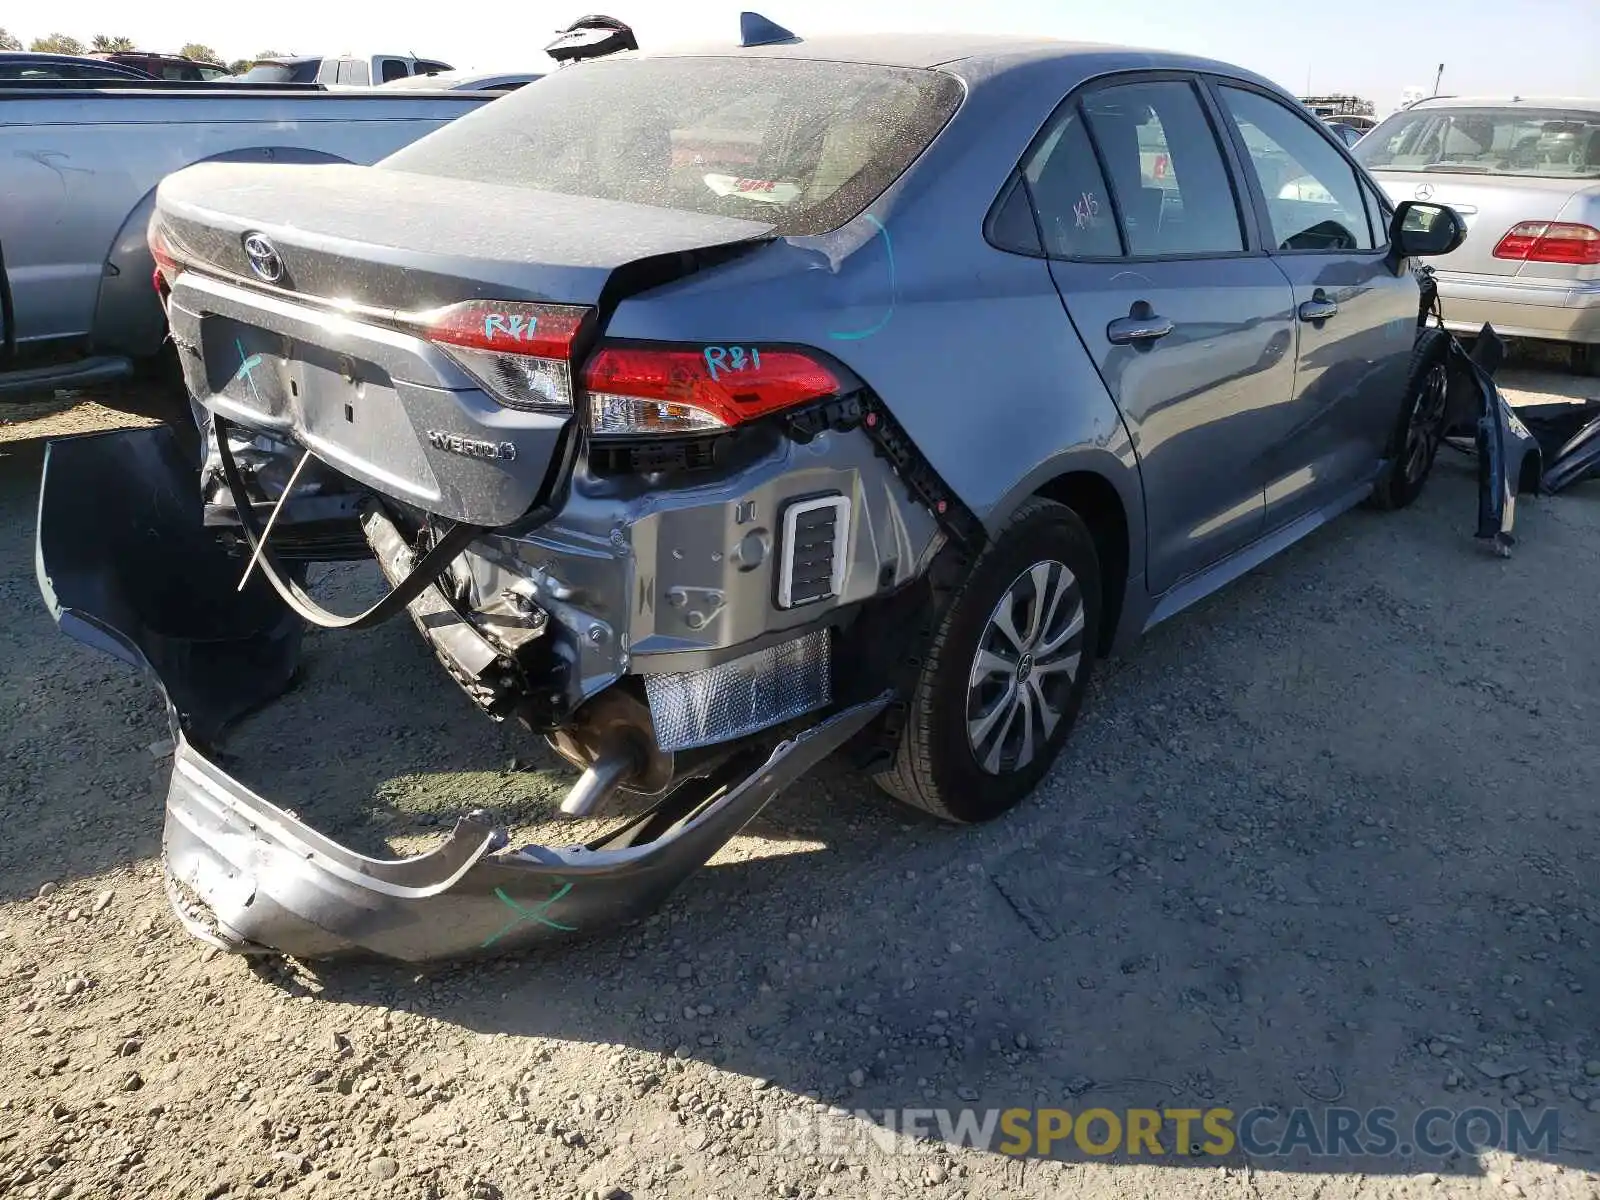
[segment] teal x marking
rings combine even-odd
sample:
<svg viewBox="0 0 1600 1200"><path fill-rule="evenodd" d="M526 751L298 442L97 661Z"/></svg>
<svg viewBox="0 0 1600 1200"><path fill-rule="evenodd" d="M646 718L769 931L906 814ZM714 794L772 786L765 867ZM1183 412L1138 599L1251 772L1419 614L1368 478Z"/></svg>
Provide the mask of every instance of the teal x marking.
<svg viewBox="0 0 1600 1200"><path fill-rule="evenodd" d="M531 921L562 931L575 931L577 927L559 922L548 916L550 908L572 890L572 882L562 882L559 887L549 898L531 907L524 907L511 897L499 886L493 890L498 899L517 914L500 929L482 943L483 949L491 946L521 924Z"/></svg>
<svg viewBox="0 0 1600 1200"><path fill-rule="evenodd" d="M260 397L252 372L256 367L261 365L264 360L262 354L257 354L246 357L241 339L236 339L236 345L241 357L241 365L234 378L244 377L249 384L252 393L259 403Z"/></svg>

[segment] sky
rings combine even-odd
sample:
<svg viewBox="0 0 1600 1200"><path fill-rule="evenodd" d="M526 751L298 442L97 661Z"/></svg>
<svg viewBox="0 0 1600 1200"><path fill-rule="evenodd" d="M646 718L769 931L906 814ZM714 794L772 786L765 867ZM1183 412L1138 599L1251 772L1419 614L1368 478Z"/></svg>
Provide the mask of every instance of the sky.
<svg viewBox="0 0 1600 1200"><path fill-rule="evenodd" d="M1298 94L1355 93L1374 101L1381 115L1395 108L1408 85L1432 89L1435 72L1444 63L1443 93L1600 96L1600 0L1340 0L1335 5L1273 0L829 0L743 0L796 34L909 30L1033 34L1077 40L1115 42L1200 54L1254 69ZM298 53L413 53L472 69L542 69L550 64L542 49L558 29L586 12L603 11L632 25L646 50L684 41L736 38L739 5L711 0L587 0L588 7L516 2L470 9L419 0L335 4L327 0L276 0L267 7L172 0L158 5L128 5L125 0L71 0L59 9L41 4L14 7L0 21L26 44L34 37L61 31L86 42L96 33L131 36L142 49L171 50L191 40L209 45L230 61L268 50Z"/></svg>

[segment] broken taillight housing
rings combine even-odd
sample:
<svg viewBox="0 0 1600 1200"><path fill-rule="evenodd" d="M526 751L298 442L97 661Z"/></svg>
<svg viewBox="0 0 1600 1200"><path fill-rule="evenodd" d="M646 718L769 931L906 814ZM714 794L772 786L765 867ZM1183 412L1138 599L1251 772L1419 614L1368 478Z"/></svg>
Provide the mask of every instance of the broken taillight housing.
<svg viewBox="0 0 1600 1200"><path fill-rule="evenodd" d="M1600 230L1584 224L1560 222L1526 221L1515 226L1504 235L1493 251L1493 257L1507 260L1577 265L1600 265Z"/></svg>
<svg viewBox="0 0 1600 1200"><path fill-rule="evenodd" d="M596 435L693 434L724 430L782 410L840 394L841 384L832 369L802 350L725 345L683 348L612 345L600 348L583 371L590 432Z"/></svg>
<svg viewBox="0 0 1600 1200"><path fill-rule="evenodd" d="M147 243L155 263L152 284L158 292L169 291L179 271L178 262L159 217L153 217L147 229Z"/></svg>
<svg viewBox="0 0 1600 1200"><path fill-rule="evenodd" d="M508 407L569 413L574 410L571 362L573 347L591 310L581 307L523 302L467 301L432 311L418 318L427 339L441 348L499 402Z"/></svg>

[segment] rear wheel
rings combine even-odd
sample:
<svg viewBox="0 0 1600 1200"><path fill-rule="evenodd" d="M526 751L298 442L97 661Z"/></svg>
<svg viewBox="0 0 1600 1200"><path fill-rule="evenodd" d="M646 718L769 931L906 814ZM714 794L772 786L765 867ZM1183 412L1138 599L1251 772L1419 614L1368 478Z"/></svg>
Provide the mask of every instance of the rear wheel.
<svg viewBox="0 0 1600 1200"><path fill-rule="evenodd" d="M953 823L988 820L1009 810L1030 793L1051 766L1075 722L1089 679L1101 619L1101 583L1098 559L1090 532L1070 508L1037 498L1024 504L976 563L946 613L915 688L893 768L875 779L893 797Z"/></svg>
<svg viewBox="0 0 1600 1200"><path fill-rule="evenodd" d="M1373 507L1386 511L1407 507L1420 496L1431 473L1443 435L1448 403L1448 334L1434 327L1422 331L1413 352L1398 422L1392 433L1385 468L1374 488L1370 502Z"/></svg>

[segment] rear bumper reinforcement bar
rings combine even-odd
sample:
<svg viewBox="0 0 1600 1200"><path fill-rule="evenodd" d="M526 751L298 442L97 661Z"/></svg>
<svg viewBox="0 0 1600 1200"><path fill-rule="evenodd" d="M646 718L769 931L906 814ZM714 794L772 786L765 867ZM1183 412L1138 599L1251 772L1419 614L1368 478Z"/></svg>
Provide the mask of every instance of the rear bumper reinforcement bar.
<svg viewBox="0 0 1600 1200"><path fill-rule="evenodd" d="M160 428L57 441L47 449L39 512L37 567L41 592L63 632L150 673L166 699L175 747L163 846L169 896L182 922L198 936L232 951L318 957L370 954L415 962L506 951L592 932L647 913L760 812L780 790L848 740L886 708L888 693L838 712L762 754L736 754L702 778L688 778L611 834L583 846L516 846L481 813L467 814L435 849L415 857L385 861L361 855L328 839L224 773L207 747L228 723L278 696L294 676L302 625L258 575L238 592L242 560L228 554L205 526L194 471L170 429Z"/></svg>

